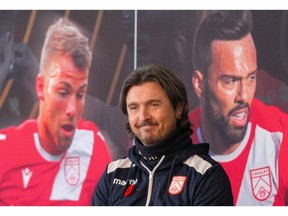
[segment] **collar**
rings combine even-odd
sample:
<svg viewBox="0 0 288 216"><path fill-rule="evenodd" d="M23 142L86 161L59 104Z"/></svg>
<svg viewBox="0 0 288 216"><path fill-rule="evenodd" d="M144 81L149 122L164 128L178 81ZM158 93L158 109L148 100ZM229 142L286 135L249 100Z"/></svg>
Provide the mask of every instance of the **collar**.
<svg viewBox="0 0 288 216"><path fill-rule="evenodd" d="M148 146L143 145L143 143L138 138L134 138L134 142L137 153L142 156L145 160L156 160L160 157L164 155L169 155L169 154L178 152L184 149L185 149L192 144L192 140L189 138L190 134L182 128L178 127L168 136L168 137L161 141L152 145Z"/></svg>

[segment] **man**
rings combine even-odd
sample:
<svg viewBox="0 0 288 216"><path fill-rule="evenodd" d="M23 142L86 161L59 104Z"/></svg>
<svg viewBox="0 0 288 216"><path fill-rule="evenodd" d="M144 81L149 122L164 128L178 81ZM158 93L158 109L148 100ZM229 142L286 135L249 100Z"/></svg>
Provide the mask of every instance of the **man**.
<svg viewBox="0 0 288 216"><path fill-rule="evenodd" d="M0 12L0 129L13 125L17 125L30 118L37 115L36 107L38 98L35 92L35 80L39 71L39 63L26 43L15 43L14 39L15 25L15 20L17 16L17 12L12 10L4 10ZM129 145L129 135L126 130L125 125L115 125L115 118L117 122L125 122L124 116L119 108L120 107L113 107L90 95L86 94L84 111L82 117L87 120L93 121L97 126L104 138L112 158L118 158L126 156ZM8 92L7 97L4 95Z"/></svg>
<svg viewBox="0 0 288 216"><path fill-rule="evenodd" d="M110 160L110 156L105 143L102 139L101 135L93 123L81 120L81 113L83 112L88 81L88 75L91 62L91 53L89 49L88 41L75 26L66 24L62 19L48 28L41 55L40 66L40 71L36 81L36 90L40 103L38 120L27 120L18 127L10 127L0 131L0 205L87 205L91 203L93 191L101 174Z"/></svg>
<svg viewBox="0 0 288 216"><path fill-rule="evenodd" d="M253 39L251 33L251 14L247 11L213 11L201 23L196 34L193 59L195 71L192 80L196 92L200 101L200 107L189 114L190 121L194 124L196 131L192 136L193 140L201 142L205 141L210 144L210 155L223 166L229 177L231 183L235 205L287 205L288 175L288 168L285 155L288 151L286 136L287 132L287 115L275 107L268 107L254 97L256 88L257 66L257 57Z"/></svg>
<svg viewBox="0 0 288 216"><path fill-rule="evenodd" d="M193 145L189 136L192 132L188 116L188 102L186 90L183 83L179 81L173 73L163 67L155 65L149 65L138 68L128 76L122 87L120 98L120 106L123 112L128 118L127 128L134 138L134 146L129 149L128 157L109 163L98 184L92 200L92 205L118 205L160 206L221 205L233 205L233 199L228 178L222 167L208 156L208 144Z"/></svg>

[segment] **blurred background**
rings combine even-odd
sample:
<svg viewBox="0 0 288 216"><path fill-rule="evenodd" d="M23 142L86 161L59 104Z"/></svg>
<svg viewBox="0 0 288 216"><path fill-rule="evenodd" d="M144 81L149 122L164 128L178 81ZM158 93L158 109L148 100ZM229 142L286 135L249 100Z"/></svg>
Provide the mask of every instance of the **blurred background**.
<svg viewBox="0 0 288 216"><path fill-rule="evenodd" d="M200 10L54 10L1 10L0 15L0 128L21 123L24 119L37 117L38 105L35 90L35 78L38 72L39 62L41 49L47 27L60 18L68 19L77 25L90 40L90 46L93 53L93 62L90 72L88 94L93 99L92 103L88 103L88 108L84 116L95 121L101 121L102 127L108 129L111 124L103 123L108 115L102 114L112 107L111 111L117 116L122 115L118 107L119 92L124 79L134 68L150 63L163 65L173 71L184 83L188 92L190 110L194 109L198 104L198 100L195 95L192 86L191 79L193 71L192 56L194 33L200 21L207 15L208 11ZM256 96L266 103L275 105L288 113L288 92L287 88L288 80L288 33L288 10L251 10L253 21L253 35L256 45L259 71L258 76ZM95 111L95 115L91 116L96 108L101 101L102 109ZM102 119L95 119L96 115L102 115ZM113 119L114 126L118 119Z"/></svg>
<svg viewBox="0 0 288 216"><path fill-rule="evenodd" d="M191 108L196 106L192 104L197 104L192 93L191 76L193 69L191 58L192 58L192 53L194 33L198 23L207 13L207 11L186 10L176 11L151 10L129 11L118 10L100 11L95 10L49 11L42 10L38 11L29 11L21 10L15 12L15 42L22 42L28 45L36 59L39 61L41 48L44 39L44 35L49 25L61 17L68 18L80 27L85 34L90 38L90 46L93 51L93 64L91 69L90 78L89 93L112 105L117 105L120 87L126 75L132 71L135 66L134 57L134 37L137 37L137 58L136 66L152 63L162 64L170 69L177 74L182 79L190 93L190 104ZM272 75L287 84L288 82L288 70L287 47L288 38L287 33L287 11L266 11L256 10L252 11L253 21L253 34L257 48L259 68L264 69ZM135 35L135 25L137 30ZM137 24L133 23L136 19Z"/></svg>

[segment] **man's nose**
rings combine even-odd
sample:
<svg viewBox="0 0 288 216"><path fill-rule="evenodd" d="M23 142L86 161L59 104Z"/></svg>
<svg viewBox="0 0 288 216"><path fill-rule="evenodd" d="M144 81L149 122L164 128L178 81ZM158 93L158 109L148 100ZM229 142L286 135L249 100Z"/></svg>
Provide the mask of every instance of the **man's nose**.
<svg viewBox="0 0 288 216"><path fill-rule="evenodd" d="M242 103L240 104L247 102L249 98L248 89L249 88L248 85L244 79L240 81L238 86L236 100L237 103Z"/></svg>
<svg viewBox="0 0 288 216"><path fill-rule="evenodd" d="M142 121L149 119L151 116L149 112L148 108L144 107L141 107L139 113L139 119Z"/></svg>
<svg viewBox="0 0 288 216"><path fill-rule="evenodd" d="M66 110L66 114L69 116L74 117L76 113L77 109L75 108L77 107L76 103L77 101L75 96L71 96L68 101L68 102Z"/></svg>

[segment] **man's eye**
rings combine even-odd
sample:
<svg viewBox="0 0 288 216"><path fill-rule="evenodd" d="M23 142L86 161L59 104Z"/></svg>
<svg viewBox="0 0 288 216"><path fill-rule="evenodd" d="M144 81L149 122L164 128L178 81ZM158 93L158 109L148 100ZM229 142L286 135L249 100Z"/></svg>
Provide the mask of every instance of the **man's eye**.
<svg viewBox="0 0 288 216"><path fill-rule="evenodd" d="M226 78L225 80L224 78L224 83L227 85L231 85L235 84L238 80L239 79L233 78Z"/></svg>
<svg viewBox="0 0 288 216"><path fill-rule="evenodd" d="M77 94L77 98L79 98L80 99L84 97L85 93L83 92L81 92Z"/></svg>
<svg viewBox="0 0 288 216"><path fill-rule="evenodd" d="M62 96L66 96L68 92L66 90L62 89L61 89L57 92Z"/></svg>
<svg viewBox="0 0 288 216"><path fill-rule="evenodd" d="M135 110L136 108L136 106L133 106L129 107L129 110Z"/></svg>
<svg viewBox="0 0 288 216"><path fill-rule="evenodd" d="M158 107L160 105L157 103L152 103L151 106L154 107Z"/></svg>
<svg viewBox="0 0 288 216"><path fill-rule="evenodd" d="M249 76L250 81L251 80L255 80L256 79L256 75L254 74L253 74Z"/></svg>
<svg viewBox="0 0 288 216"><path fill-rule="evenodd" d="M157 109L161 106L159 105L161 104L154 102L150 104L150 108L153 109Z"/></svg>

